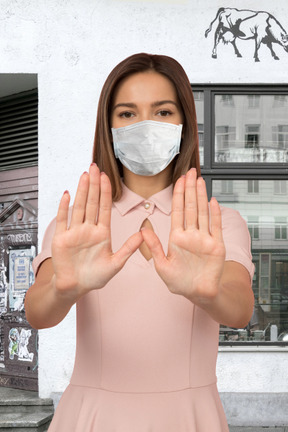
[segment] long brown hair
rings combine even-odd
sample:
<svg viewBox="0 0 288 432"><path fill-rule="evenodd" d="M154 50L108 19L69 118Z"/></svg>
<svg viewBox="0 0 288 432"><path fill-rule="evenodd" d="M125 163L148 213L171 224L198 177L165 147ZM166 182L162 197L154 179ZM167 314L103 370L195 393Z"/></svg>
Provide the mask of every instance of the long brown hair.
<svg viewBox="0 0 288 432"><path fill-rule="evenodd" d="M115 158L113 148L110 122L113 99L116 89L120 82L126 77L135 73L148 71L152 70L161 74L168 78L173 84L175 88L184 118L183 133L180 154L175 158L173 174L172 180L174 185L179 177L187 172L190 168L195 167L199 177L200 171L197 123L194 99L189 80L182 66L174 59L170 57L162 55L153 55L144 53L140 53L131 56L122 61L114 68L105 81L99 100L96 125L93 153L93 162L96 162L100 169L106 173L110 179L112 188L112 196L114 201L120 200L122 192L121 180L122 170L121 163Z"/></svg>

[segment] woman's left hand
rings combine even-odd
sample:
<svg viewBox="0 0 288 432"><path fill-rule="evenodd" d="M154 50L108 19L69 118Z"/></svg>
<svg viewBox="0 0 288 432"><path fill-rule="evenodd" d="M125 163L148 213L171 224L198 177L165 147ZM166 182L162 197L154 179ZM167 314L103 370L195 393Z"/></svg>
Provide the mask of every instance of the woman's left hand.
<svg viewBox="0 0 288 432"><path fill-rule="evenodd" d="M172 204L171 227L167 257L164 252L160 241L155 233L149 229L142 229L143 238L150 250L155 263L156 270L171 292L182 295L200 306L215 299L219 293L220 281L223 272L225 256L225 248L222 236L221 213L219 205L214 197L210 202L210 217L205 183L202 178L197 178L196 169L190 169L186 175L178 179L174 188Z"/></svg>

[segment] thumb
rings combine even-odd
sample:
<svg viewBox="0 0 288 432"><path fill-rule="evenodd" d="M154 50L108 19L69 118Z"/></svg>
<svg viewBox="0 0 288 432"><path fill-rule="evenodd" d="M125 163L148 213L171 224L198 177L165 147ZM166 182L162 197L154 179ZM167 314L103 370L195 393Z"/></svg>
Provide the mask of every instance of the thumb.
<svg viewBox="0 0 288 432"><path fill-rule="evenodd" d="M158 237L153 230L149 229L150 228L142 227L141 231L143 238L147 245L151 253L156 265L162 263L160 262L166 259L166 257L164 253L162 245Z"/></svg>
<svg viewBox="0 0 288 432"><path fill-rule="evenodd" d="M143 241L143 237L141 232L136 232L138 233L133 234L114 255L113 257L115 265L115 267L119 270L122 268L128 259L140 246Z"/></svg>

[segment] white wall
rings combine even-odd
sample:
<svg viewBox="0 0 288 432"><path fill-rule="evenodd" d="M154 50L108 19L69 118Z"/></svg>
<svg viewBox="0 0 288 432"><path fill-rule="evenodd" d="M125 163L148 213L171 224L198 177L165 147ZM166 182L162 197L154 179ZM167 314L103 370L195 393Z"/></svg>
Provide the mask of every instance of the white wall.
<svg viewBox="0 0 288 432"><path fill-rule="evenodd" d="M238 46L244 58L236 58L231 45L220 44L218 50L218 60L212 59L213 31L205 39L204 34L222 3L214 0L152 0L148 1L129 0L27 0L20 2L16 0L0 0L0 73L37 73L39 92L39 238L40 245L46 225L55 215L59 198L66 188L74 195L79 175L88 168L90 162L97 103L101 87L110 69L128 55L142 51L165 54L175 57L184 66L192 83L287 83L288 55L279 45L274 48L281 60L275 62L266 46L262 46L259 52L261 62L255 63L253 59L254 41L239 42ZM277 351L269 354L260 353L233 354L221 353L218 367L219 389L225 391L261 391L265 387L270 373L272 360L275 372L269 386L269 392L287 391L287 364ZM56 328L40 332L40 394L48 397L52 391L62 391L68 383L73 364L75 337L75 310ZM272 1L268 0L241 0L241 8L252 9L269 11L288 29L287 0ZM239 1L230 0L229 7L239 7Z"/></svg>

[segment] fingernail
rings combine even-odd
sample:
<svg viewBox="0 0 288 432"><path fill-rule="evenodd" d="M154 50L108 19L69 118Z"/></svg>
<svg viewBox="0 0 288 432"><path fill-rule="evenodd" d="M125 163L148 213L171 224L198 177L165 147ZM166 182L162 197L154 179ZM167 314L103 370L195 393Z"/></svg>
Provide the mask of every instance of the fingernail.
<svg viewBox="0 0 288 432"><path fill-rule="evenodd" d="M94 162L92 162L90 166L93 167L91 166L96 166L96 163Z"/></svg>
<svg viewBox="0 0 288 432"><path fill-rule="evenodd" d="M63 194L63 195L68 194L69 194L69 191L67 190L65 190Z"/></svg>
<svg viewBox="0 0 288 432"><path fill-rule="evenodd" d="M105 174L103 171L99 174L101 174L101 176Z"/></svg>
<svg viewBox="0 0 288 432"><path fill-rule="evenodd" d="M83 174L84 175L88 174L88 172L86 171L84 171Z"/></svg>

